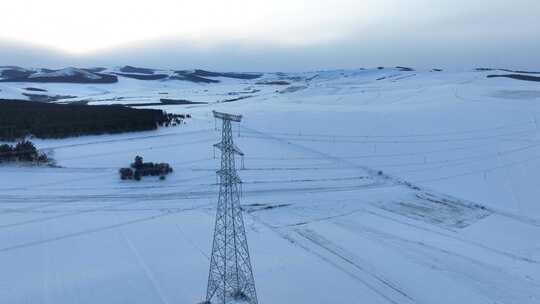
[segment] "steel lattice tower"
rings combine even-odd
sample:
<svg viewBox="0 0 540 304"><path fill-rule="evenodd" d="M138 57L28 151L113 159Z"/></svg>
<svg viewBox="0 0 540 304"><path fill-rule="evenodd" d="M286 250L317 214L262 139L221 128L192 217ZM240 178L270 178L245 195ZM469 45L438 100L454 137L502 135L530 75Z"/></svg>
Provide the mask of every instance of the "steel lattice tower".
<svg viewBox="0 0 540 304"><path fill-rule="evenodd" d="M217 209L207 289L206 303L212 302L221 304L243 302L254 304L258 303L250 258L242 213L240 205L240 187L241 181L236 172L235 159L236 154L243 156L243 153L233 144L232 127L231 122L240 122L243 116L223 113L213 111L214 117L223 121L222 128L222 141L213 146L221 150L221 169L217 171L219 178L219 199Z"/></svg>

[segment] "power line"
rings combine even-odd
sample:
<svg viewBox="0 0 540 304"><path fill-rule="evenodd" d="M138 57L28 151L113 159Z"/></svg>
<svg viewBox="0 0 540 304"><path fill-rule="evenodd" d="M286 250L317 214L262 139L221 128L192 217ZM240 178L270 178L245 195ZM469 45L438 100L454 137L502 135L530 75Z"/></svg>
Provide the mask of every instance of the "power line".
<svg viewBox="0 0 540 304"><path fill-rule="evenodd" d="M376 158L393 158L409 156L417 156L458 151L464 150L469 151L472 149L481 147L482 148L486 148L485 143L480 145L474 145L462 146L453 148L449 148L430 150L419 152L390 153L386 154L373 154L354 156L339 156L340 158L347 159L353 159ZM309 160L313 159L314 160L327 159L327 157L324 157L319 157L261 157L246 157L246 159L263 160Z"/></svg>
<svg viewBox="0 0 540 304"><path fill-rule="evenodd" d="M425 182L430 182L444 180L476 174L480 173L491 172L499 169L511 167L527 163L538 160L540 160L540 156L535 156L537 157L533 157L517 161L510 162L503 165L495 166L482 169L478 170L474 170L453 175L439 177L435 178L419 180L415 181L416 183Z"/></svg>
<svg viewBox="0 0 540 304"><path fill-rule="evenodd" d="M457 158L451 159L446 159L438 161L423 162L417 163L399 164L377 165L384 167L398 167L419 165L442 164L452 164L456 162L459 164L465 164L477 161L478 160L483 160L497 157L501 155L509 155L521 152L540 147L540 141L535 144L502 151L493 153L489 153L476 155Z"/></svg>
<svg viewBox="0 0 540 304"><path fill-rule="evenodd" d="M270 132L260 131L266 134L292 136L315 137L342 138L389 138L432 137L438 137L446 135L451 135L468 134L486 132L496 130L510 128L508 127L531 125L535 123L532 121L518 123L508 124L489 128L479 129L475 129L459 131L451 131L435 133L427 133L405 134L376 135L371 134L361 135L357 135L325 134L308 133L276 132ZM252 130L247 129L243 132L249 133L253 133L258 134L257 132Z"/></svg>
<svg viewBox="0 0 540 304"><path fill-rule="evenodd" d="M214 140L212 139L203 139L199 140L185 142L182 142L174 144L169 144L156 146L152 146L144 148L137 148L115 151L98 153L94 154L81 155L67 158L62 158L61 161L94 158L92 157L99 157L125 153L134 152L163 149L168 148L187 145L191 144L204 143L209 142Z"/></svg>
<svg viewBox="0 0 540 304"><path fill-rule="evenodd" d="M366 140L349 140L329 138L328 139L312 138L305 138L300 135L280 136L280 139L284 140L313 142L338 143L347 143L370 144L370 143L377 144L401 144L444 143L455 142L472 141L496 139L508 136L533 133L537 131L535 128L530 130L524 130L502 134L473 137L454 138L442 139L418 140L372 140L367 137ZM266 139L263 136L247 135L243 135L242 137L251 138L255 138ZM266 134L275 135L271 133L264 133Z"/></svg>
<svg viewBox="0 0 540 304"><path fill-rule="evenodd" d="M140 136L124 138L113 139L96 141L79 143L52 146L46 147L48 146L38 148L38 151L44 152L42 151L54 150L84 146L100 144L113 143L128 141L140 140L172 136L183 135L190 135L212 131L211 129L205 129L189 132L175 132L163 134L159 134L146 136ZM23 153L33 152L33 150L21 150L23 151L4 152L0 152L0 156L5 155L12 155L16 153L22 154Z"/></svg>

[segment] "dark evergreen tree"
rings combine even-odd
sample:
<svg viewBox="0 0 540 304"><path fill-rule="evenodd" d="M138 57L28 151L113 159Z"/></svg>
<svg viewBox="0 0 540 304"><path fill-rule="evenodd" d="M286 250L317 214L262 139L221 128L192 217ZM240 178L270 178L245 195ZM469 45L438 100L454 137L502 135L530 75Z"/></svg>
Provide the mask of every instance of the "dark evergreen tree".
<svg viewBox="0 0 540 304"><path fill-rule="evenodd" d="M36 161L38 157L38 153L37 149L32 142L28 141L23 141L18 143L17 143L14 149L14 153L19 161L29 162L34 161Z"/></svg>
<svg viewBox="0 0 540 304"><path fill-rule="evenodd" d="M144 165L143 160L144 159L140 156L136 156L134 160L134 163L132 163L131 167L138 170L142 169Z"/></svg>
<svg viewBox="0 0 540 304"><path fill-rule="evenodd" d="M1 145L0 146L0 162L7 162L12 161L13 155L13 150L11 146L7 144L3 144Z"/></svg>

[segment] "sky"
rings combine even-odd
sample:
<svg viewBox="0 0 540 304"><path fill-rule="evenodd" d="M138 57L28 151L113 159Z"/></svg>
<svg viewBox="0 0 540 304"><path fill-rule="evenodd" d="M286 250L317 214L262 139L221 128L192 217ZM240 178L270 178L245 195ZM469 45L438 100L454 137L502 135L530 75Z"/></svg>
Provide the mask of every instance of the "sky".
<svg viewBox="0 0 540 304"><path fill-rule="evenodd" d="M423 67L463 68L485 66L540 69L540 17L540 0L270 0L151 0L84 0L0 0L0 65L17 65L42 67L122 65L126 64L167 68L206 68L220 70L284 71L400 65Z"/></svg>

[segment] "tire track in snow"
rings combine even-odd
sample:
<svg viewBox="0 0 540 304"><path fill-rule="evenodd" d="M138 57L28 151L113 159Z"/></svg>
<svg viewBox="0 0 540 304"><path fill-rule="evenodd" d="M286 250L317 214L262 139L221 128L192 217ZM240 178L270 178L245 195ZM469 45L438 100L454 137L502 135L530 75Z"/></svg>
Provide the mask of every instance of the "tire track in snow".
<svg viewBox="0 0 540 304"><path fill-rule="evenodd" d="M364 209L361 211L386 220L387 220L403 225L404 225L427 232L451 239L473 246L513 259L518 260L529 263L540 264L540 261L518 255L513 253L498 249L488 246L476 241L470 240L448 233L446 233L432 229L427 228L422 226L397 219L390 216L381 214L372 210Z"/></svg>
<svg viewBox="0 0 540 304"><path fill-rule="evenodd" d="M389 221L426 232L450 239L475 247L479 248L498 255L504 256L511 259L534 264L540 264L540 261L510 252L488 246L477 241L467 239L459 236L458 234L446 233L447 229L439 231L439 230L429 228L404 220L398 219L389 215L385 215L367 208L360 207L344 213L320 218L316 218L305 221L300 221L296 223L281 225L277 226L269 224L274 228L284 228L302 226L318 222L323 222L341 218L345 218L358 213L363 213L371 215L387 221ZM416 220L408 218L412 221L416 222ZM452 230L448 230L455 233L456 231ZM390 212L383 209L382 211ZM375 208L380 209L376 205Z"/></svg>
<svg viewBox="0 0 540 304"><path fill-rule="evenodd" d="M123 239L126 243L131 252L134 256L138 264L142 269L146 277L151 284L157 296L162 304L169 304L160 287L157 281L148 265L144 261L144 260L140 254L139 250L136 248L132 241L128 238L124 232L122 227L119 228L119 232Z"/></svg>
<svg viewBox="0 0 540 304"><path fill-rule="evenodd" d="M405 298L398 303L415 303L415 300L402 290L381 275L373 273L374 272L368 270L357 262L355 256L338 246L314 231L309 229L295 229L295 232L315 245L320 247L364 273L365 273L383 285Z"/></svg>
<svg viewBox="0 0 540 304"><path fill-rule="evenodd" d="M7 224L0 225L0 229L2 229L20 226L31 224L47 222L47 221L59 219L83 214L87 213L98 212L101 210L111 207L117 207L131 204L140 203L138 202L133 202L130 201L120 204L111 205L103 207L89 209L79 210L58 215L37 218L18 222Z"/></svg>
<svg viewBox="0 0 540 304"><path fill-rule="evenodd" d="M408 258L414 263L422 265L428 268L437 269L444 272L449 272L459 276L461 278L456 281L461 283L463 279L479 286L485 296L496 302L501 300L501 298L512 299L521 298L523 299L531 295L524 295L517 288L512 289L505 285L497 285L503 282L521 282L520 285L525 285L529 287L524 289L534 291L533 297L540 297L540 285L533 281L528 281L519 276L509 273L498 267L465 255L419 241L410 240L399 236L359 224L355 223L351 226L346 222L340 222L335 224L355 233L360 233L372 241L383 245L387 247L392 247L402 255ZM494 298L492 293L488 290L496 290L499 298ZM467 265L467 271L463 271L463 262ZM455 259L455 264L449 263L450 259ZM454 267L461 264L462 267ZM482 270L479 275L478 269ZM493 277L494 281L488 279ZM406 255L406 251L411 252Z"/></svg>
<svg viewBox="0 0 540 304"><path fill-rule="evenodd" d="M4 201L10 203L19 203L23 204L30 203L44 203L50 201L62 201L66 204L77 202L87 201L91 203L97 201L103 202L105 201L124 200L128 199L141 201L148 200L153 200L192 199L199 199L217 196L217 190L208 191L197 191L179 192L140 194L117 194L95 195L50 195L34 196L16 195L4 197ZM326 192L355 191L353 190L391 187L397 186L377 181L372 183L359 185L320 187L322 186L287 188L270 188L255 190L245 190L243 195L254 195L252 196L280 193L309 192L315 193Z"/></svg>
<svg viewBox="0 0 540 304"><path fill-rule="evenodd" d="M356 280L375 294L379 296L388 302L393 304L416 303L408 297L403 295L404 294L389 287L392 285L383 284L377 287L374 285L382 283L369 282L357 273L350 270L350 267L346 267L334 259L328 256L328 251L324 254L296 239L289 234L267 223L251 213L246 213L255 221L266 227L285 240L292 244L317 257L331 266ZM386 294L384 291L380 290L380 286L386 290L390 289L391 296ZM351 264L349 262L339 259L343 263ZM394 299L396 297L399 299Z"/></svg>
<svg viewBox="0 0 540 304"><path fill-rule="evenodd" d="M154 220L174 215L183 212L197 210L203 207L194 207L172 212L166 212L144 217L142 217L127 221L123 222L99 227L71 233L50 238L27 242L15 245L0 248L0 253L12 251L14 250L27 248L59 241L67 239L74 238L87 235L116 229L120 227L131 225Z"/></svg>

